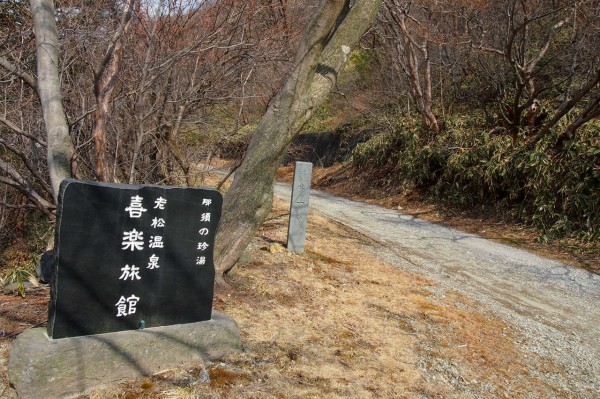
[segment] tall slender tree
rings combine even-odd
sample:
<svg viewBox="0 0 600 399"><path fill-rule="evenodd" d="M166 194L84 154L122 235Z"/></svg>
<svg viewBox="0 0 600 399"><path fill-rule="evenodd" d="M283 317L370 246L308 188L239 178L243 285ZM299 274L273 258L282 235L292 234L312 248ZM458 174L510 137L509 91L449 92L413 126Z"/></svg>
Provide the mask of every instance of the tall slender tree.
<svg viewBox="0 0 600 399"><path fill-rule="evenodd" d="M69 128L62 104L61 88L58 63L59 48L58 35L55 18L54 2L50 0L31 0L30 4L36 40L37 77L37 87L43 114L47 137L47 152L48 166L52 188L55 199L58 195L59 186L61 181L71 176L71 164L74 154L74 148L69 133Z"/></svg>
<svg viewBox="0 0 600 399"><path fill-rule="evenodd" d="M381 0L357 0L351 5L349 0L325 0L320 3L299 44L292 71L276 96L272 99L251 140L245 157L235 176L233 183L225 195L223 213L216 242L215 252L217 275L226 274L235 264L257 230L266 218L271 208L276 171L289 145L334 87L340 72L349 57L351 50L373 23L380 7Z"/></svg>

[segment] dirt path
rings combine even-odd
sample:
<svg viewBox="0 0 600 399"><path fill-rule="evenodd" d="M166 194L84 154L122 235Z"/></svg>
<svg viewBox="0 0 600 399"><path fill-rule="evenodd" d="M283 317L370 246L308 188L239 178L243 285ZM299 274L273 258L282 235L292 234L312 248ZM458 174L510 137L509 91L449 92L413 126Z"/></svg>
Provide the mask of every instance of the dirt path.
<svg viewBox="0 0 600 399"><path fill-rule="evenodd" d="M454 290L477 302L484 312L491 312L514 327L518 335L517 342L525 352L550 360L556 368L545 372L537 371L562 389L584 397L591 393L600 395L600 307L600 276L466 233L436 225L386 209L345 199L320 192L311 191L310 209L352 228L376 241L373 252L377 257L404 270L418 273L438 283L438 293L441 297ZM276 184L276 196L289 199L289 185Z"/></svg>
<svg viewBox="0 0 600 399"><path fill-rule="evenodd" d="M316 192L312 193L305 254L291 254L285 248L289 209L289 188L277 185L277 194L285 199L275 201L271 214L227 278L232 289L217 291L214 308L232 316L240 326L244 350L214 363L199 364L192 369L169 369L148 377L99 388L79 399L108 398L232 398L455 399L594 399L600 397L598 331L599 277L468 234L438 226L385 209ZM25 296L0 294L0 398L14 398L8 385L7 360L13 338L25 328L44 324L47 307L47 290Z"/></svg>

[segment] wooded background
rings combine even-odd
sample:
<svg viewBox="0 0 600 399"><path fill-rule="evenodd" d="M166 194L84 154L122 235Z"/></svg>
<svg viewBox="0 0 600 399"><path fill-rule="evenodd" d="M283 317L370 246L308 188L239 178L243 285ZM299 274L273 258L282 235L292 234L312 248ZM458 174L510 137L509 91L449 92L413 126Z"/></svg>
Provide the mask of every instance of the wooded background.
<svg viewBox="0 0 600 399"><path fill-rule="evenodd" d="M310 36L310 27L326 20L326 6L340 7L328 17L331 24L319 42L326 49L351 13L367 1L233 0L88 1L0 0L0 246L4 248L32 237L36 220L55 218L55 166L66 168L76 178L104 181L195 186L202 184L202 171L195 165L217 156L241 159L253 133L265 130L264 116L280 103L282 91L309 52L302 50ZM332 84L321 101L312 103L289 138L301 131L330 130L342 134L349 130L368 130L370 139L357 147L349 163L357 172L369 174L373 184L393 191L420 190L456 207L491 203L540 228L545 240L567 235L595 241L600 235L600 4L594 0L446 0L384 0L374 23L363 17L365 33L358 45L338 45L335 50L345 58L337 69L317 59L306 79L330 75ZM54 65L57 80L53 81L44 72ZM264 139L255 145L268 150L271 139ZM243 148L240 153L227 153L227 148ZM52 43L51 31L55 22L57 35ZM280 163L282 153L270 159Z"/></svg>

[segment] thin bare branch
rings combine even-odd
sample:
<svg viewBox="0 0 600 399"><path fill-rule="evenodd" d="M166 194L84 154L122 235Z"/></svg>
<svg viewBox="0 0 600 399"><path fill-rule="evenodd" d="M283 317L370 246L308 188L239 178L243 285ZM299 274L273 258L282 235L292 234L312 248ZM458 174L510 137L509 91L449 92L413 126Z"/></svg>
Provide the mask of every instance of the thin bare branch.
<svg viewBox="0 0 600 399"><path fill-rule="evenodd" d="M14 132L30 139L40 145L44 147L48 146L47 145L46 142L42 140L30 133L26 132L18 127L17 125L7 119L3 116L0 115L0 122L2 123Z"/></svg>
<svg viewBox="0 0 600 399"><path fill-rule="evenodd" d="M20 173L9 164L0 159L0 170L7 174L9 176L0 175L0 181L19 190L23 194L44 214L51 219L54 218L51 210L56 209L54 205L42 197L26 180Z"/></svg>
<svg viewBox="0 0 600 399"><path fill-rule="evenodd" d="M48 194L52 196L52 191L51 187L47 184L45 180L38 171L31 163L28 156L22 151L16 148L1 137L0 138L0 145L3 145L6 149L10 151L19 157L29 172L35 177L37 181Z"/></svg>
<svg viewBox="0 0 600 399"><path fill-rule="evenodd" d="M20 68L9 61L9 60L2 56L0 56L0 65L9 72L15 76L19 78L35 91L36 93L38 92L36 79L30 74Z"/></svg>

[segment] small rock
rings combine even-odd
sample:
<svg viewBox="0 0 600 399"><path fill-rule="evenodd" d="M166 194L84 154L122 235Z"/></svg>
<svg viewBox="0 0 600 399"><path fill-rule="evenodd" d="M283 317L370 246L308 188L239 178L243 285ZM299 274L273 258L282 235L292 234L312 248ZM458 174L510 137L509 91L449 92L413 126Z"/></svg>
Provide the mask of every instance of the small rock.
<svg viewBox="0 0 600 399"><path fill-rule="evenodd" d="M199 375L195 381L194 380L194 384L199 384L210 383L211 379L209 374L207 370L206 369L202 369L199 374Z"/></svg>
<svg viewBox="0 0 600 399"><path fill-rule="evenodd" d="M247 253L243 253L240 257L237 264L244 265L251 263L253 260L253 259L251 255Z"/></svg>
<svg viewBox="0 0 600 399"><path fill-rule="evenodd" d="M6 284L2 287L3 293L6 295L10 295L19 292L20 288L20 286L18 282L12 282ZM23 287L25 292L27 292L36 286L32 282L26 281L27 282L23 282Z"/></svg>
<svg viewBox="0 0 600 399"><path fill-rule="evenodd" d="M50 283L52 276L54 272L56 261L56 257L53 251L45 251L42 255L39 263L36 268L36 272L37 272L39 280L43 283Z"/></svg>

